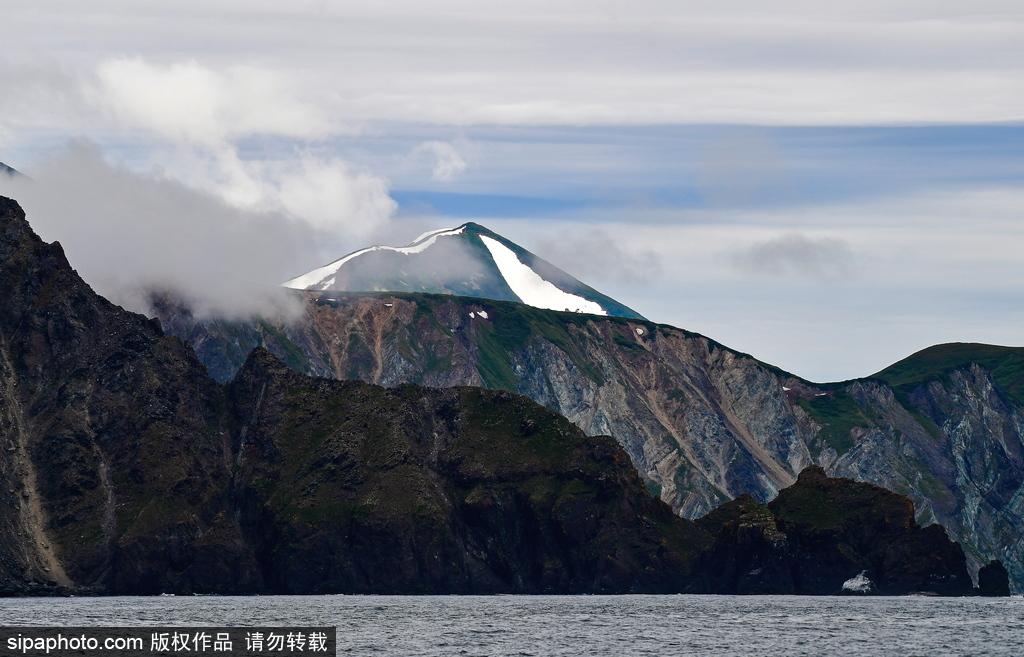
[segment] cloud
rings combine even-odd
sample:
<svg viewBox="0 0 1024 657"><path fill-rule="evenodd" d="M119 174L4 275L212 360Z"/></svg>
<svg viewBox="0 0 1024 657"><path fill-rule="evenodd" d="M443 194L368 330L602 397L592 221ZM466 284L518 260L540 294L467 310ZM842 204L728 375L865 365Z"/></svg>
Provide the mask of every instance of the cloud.
<svg viewBox="0 0 1024 657"><path fill-rule="evenodd" d="M597 285L604 282L613 282L641 283L655 279L662 274L662 263L659 254L649 249L634 250L623 246L621 241L605 230L580 224L569 230L561 230L555 236L540 238L536 243L536 254L587 283ZM550 228L544 232L550 236Z"/></svg>
<svg viewBox="0 0 1024 657"><path fill-rule="evenodd" d="M349 232L364 236L374 231L396 211L397 205L389 195L386 180L367 172L355 172L338 159L322 160L307 156L302 158L300 166L283 170L279 167L271 174L270 181L273 197L271 201L292 216L299 217L314 227L325 231L345 227Z"/></svg>
<svg viewBox="0 0 1024 657"><path fill-rule="evenodd" d="M273 289L280 282L358 245L386 227L398 206L389 194L389 180L317 148L314 142L349 130L277 72L254 66L209 66L190 59L161 65L140 57L103 59L90 71L43 64L0 66L0 77L25 81L24 94L5 94L0 100L0 135L51 130L59 143L83 131L101 137L104 144L129 144L133 160L130 170L106 163L96 145L79 145L29 167L37 184L15 183L12 190L50 239L60 239L89 282L120 303L143 311L148 290L165 287L193 299L201 313L281 312L282 296ZM246 138L290 139L288 148L242 153ZM41 120L31 117L35 105L41 109Z"/></svg>
<svg viewBox="0 0 1024 657"><path fill-rule="evenodd" d="M339 158L322 158L300 152L297 156L274 160L245 160L238 154L237 140L248 136L265 135L287 138L316 138L339 132L319 107L296 99L296 92L272 71L251 67L229 67L218 70L190 61L158 66L140 58L118 58L100 63L90 97L94 104L111 114L122 130L144 130L175 146L176 157L164 160L163 172L195 187L219 194L228 203L244 210L281 213L317 228L366 235L395 213L396 203L389 197L387 180L366 171L356 171Z"/></svg>
<svg viewBox="0 0 1024 657"><path fill-rule="evenodd" d="M173 11L123 0L104 0L102 11L79 2L10 0L4 4L5 53L44 53L87 70L102 62L98 84L114 116L198 140L220 133L300 131L305 135L339 130L334 117L356 122L423 122L456 125L478 124L641 125L673 123L834 124L1019 121L1024 115L1022 18L1005 0L980 0L971 3L787 2L766 7L754 1L696 3L651 0L622 7L620 3L562 2L557 9L541 2L493 3L485 11L464 0L398 1L382 6L366 3L177 2Z"/></svg>
<svg viewBox="0 0 1024 657"><path fill-rule="evenodd" d="M365 237L387 226L398 205L391 197L388 179L355 167L336 157L324 157L305 152L288 152L269 159L243 160L232 144L214 150L179 146L171 150L159 150L150 160L153 168L192 187L220 197L226 203L240 209L255 212L274 212L319 230L332 231L348 237Z"/></svg>
<svg viewBox="0 0 1024 657"><path fill-rule="evenodd" d="M91 100L99 107L110 113L115 121L123 127L148 130L168 139L194 142L214 147L239 137L262 134L305 138L326 136L333 128L320 107L296 100L295 93L275 72L250 66L231 66L218 71L190 60L161 66L136 57L111 59L101 62L97 68L95 85L91 91Z"/></svg>
<svg viewBox="0 0 1024 657"><path fill-rule="evenodd" d="M45 240L60 240L73 266L99 293L135 311L146 312L149 291L171 291L191 302L199 313L233 316L252 314L288 314L297 310L293 299L277 285L325 256L321 251L344 252L338 234L323 231L275 213L242 211L209 194L194 190L176 181L143 176L106 163L93 145L80 143L31 171L32 179L16 178L0 181L0 194L14 198L24 205L32 226ZM303 199L302 191L293 193Z"/></svg>
<svg viewBox="0 0 1024 657"><path fill-rule="evenodd" d="M750 274L784 275L811 277L834 277L851 274L855 271L856 260L852 249L848 243L838 238L813 238L797 233L791 233L754 244L732 255L732 261L737 268Z"/></svg>
<svg viewBox="0 0 1024 657"><path fill-rule="evenodd" d="M469 164L451 142L432 140L420 143L413 151L412 157L424 156L432 159L432 178L439 182L451 182L461 175L466 169Z"/></svg>

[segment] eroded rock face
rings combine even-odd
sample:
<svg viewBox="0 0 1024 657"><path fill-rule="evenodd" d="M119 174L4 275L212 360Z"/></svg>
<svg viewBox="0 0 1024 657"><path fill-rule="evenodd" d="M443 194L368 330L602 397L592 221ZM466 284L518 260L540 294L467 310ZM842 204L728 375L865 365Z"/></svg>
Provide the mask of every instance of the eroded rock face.
<svg viewBox="0 0 1024 657"><path fill-rule="evenodd" d="M157 311L167 330L190 342L216 378L228 380L252 347L262 344L298 371L341 379L356 379L388 386L411 383L442 387L474 384L520 392L561 414L591 435L615 435L651 488L684 517L695 518L744 493L764 503L793 482L801 469L817 463L831 474L873 483L910 496L921 523L942 523L964 545L972 572L992 558L1003 559L1017 587L1024 584L1024 405L1013 384L1024 380L1023 350L950 345L916 355L878 378L828 385L815 385L728 349L703 336L651 322L548 312L508 303L430 295L342 295L309 296L305 317L295 323L193 321L186 310L164 302Z"/></svg>

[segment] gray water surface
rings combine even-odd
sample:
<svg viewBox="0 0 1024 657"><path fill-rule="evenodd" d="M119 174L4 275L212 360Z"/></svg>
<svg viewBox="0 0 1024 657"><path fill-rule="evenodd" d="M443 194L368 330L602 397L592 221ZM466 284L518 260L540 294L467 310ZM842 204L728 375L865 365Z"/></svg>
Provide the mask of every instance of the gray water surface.
<svg viewBox="0 0 1024 657"><path fill-rule="evenodd" d="M932 598L868 598L682 595L678 596L545 596L441 597L359 596L92 598L33 598L0 600L0 625L228 625L232 626L337 625L340 655L446 656L451 655L579 656L678 655L899 655L1024 655L1024 599Z"/></svg>

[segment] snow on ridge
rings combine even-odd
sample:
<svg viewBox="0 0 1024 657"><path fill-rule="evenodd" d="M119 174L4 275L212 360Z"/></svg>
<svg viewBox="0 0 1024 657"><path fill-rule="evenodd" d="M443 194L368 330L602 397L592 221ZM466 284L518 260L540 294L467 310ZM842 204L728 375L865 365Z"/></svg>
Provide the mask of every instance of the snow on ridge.
<svg viewBox="0 0 1024 657"><path fill-rule="evenodd" d="M291 289L306 290L315 289L326 290L335 283L338 271L348 262L367 253L377 251L390 251L408 255L422 252L431 246L439 237L460 235L465 229L465 225L452 229L441 229L427 232L421 235L407 246L399 247L376 245L359 250L345 256L329 264L297 277L284 282L282 286Z"/></svg>
<svg viewBox="0 0 1024 657"><path fill-rule="evenodd" d="M490 253L499 271L509 287L523 303L539 308L561 311L580 312L607 316L608 312L597 303L566 292L544 279L531 268L520 261L516 253L497 240L485 235L478 235Z"/></svg>
<svg viewBox="0 0 1024 657"><path fill-rule="evenodd" d="M404 247L394 247L382 246L374 248L385 250L392 250L400 253L407 254L419 253L423 251L434 243L439 237L460 235L465 229L464 225L454 229L444 229L426 233L415 240L411 244Z"/></svg>
<svg viewBox="0 0 1024 657"><path fill-rule="evenodd" d="M463 224L463 225L453 229L437 229L425 232L420 235L411 242L409 246L415 245L426 238L433 236L442 236L441 234L447 234L454 235L462 233L465 229L467 225Z"/></svg>

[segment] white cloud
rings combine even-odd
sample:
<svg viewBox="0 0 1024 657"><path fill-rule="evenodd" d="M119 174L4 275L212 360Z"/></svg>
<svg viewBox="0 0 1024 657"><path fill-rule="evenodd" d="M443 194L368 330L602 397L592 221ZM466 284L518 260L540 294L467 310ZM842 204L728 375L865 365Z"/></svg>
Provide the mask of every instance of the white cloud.
<svg viewBox="0 0 1024 657"><path fill-rule="evenodd" d="M236 66L214 69L190 60L161 66L137 57L112 59L101 62L84 95L93 106L106 114L119 132L144 132L161 144L149 158L162 174L221 197L228 204L247 211L274 212L321 230L333 230L347 236L365 236L387 221L396 209L385 178L355 169L336 157L319 158L303 152L270 159L241 157L237 143L243 138L253 136L310 139L346 132L345 126L328 120L322 108L299 99L299 92L270 70Z"/></svg>
<svg viewBox="0 0 1024 657"><path fill-rule="evenodd" d="M420 143L413 151L413 157L424 156L431 160L432 179L439 182L450 182L457 178L466 170L468 163L456 147L449 142L431 140Z"/></svg>
<svg viewBox="0 0 1024 657"><path fill-rule="evenodd" d="M321 160L306 156L301 161L301 166L295 168L279 169L272 174L270 185L275 198L271 200L292 216L300 217L314 227L324 230L344 229L363 237L375 230L394 213L398 206L389 196L386 181L370 173L353 171L340 160Z"/></svg>
<svg viewBox="0 0 1024 657"><path fill-rule="evenodd" d="M230 206L214 196L196 191L174 181L140 175L106 163L95 146L80 143L31 170L32 178L0 178L0 194L15 198L23 205L33 228L46 240L60 240L72 265L99 293L136 311L146 311L149 290L171 290L193 303L198 312L228 315L291 313L297 307L276 285L321 257L318 247L343 248L336 235L292 223L273 213L244 212Z"/></svg>
<svg viewBox="0 0 1024 657"><path fill-rule="evenodd" d="M193 61L187 61L161 66L136 57L109 59L98 64L92 98L96 105L112 114L116 123L122 127L149 130L165 138L215 146L235 138L259 134L298 137L319 137L331 133L331 127L320 108L296 100L293 92L275 73L259 68L236 66L217 71Z"/></svg>

